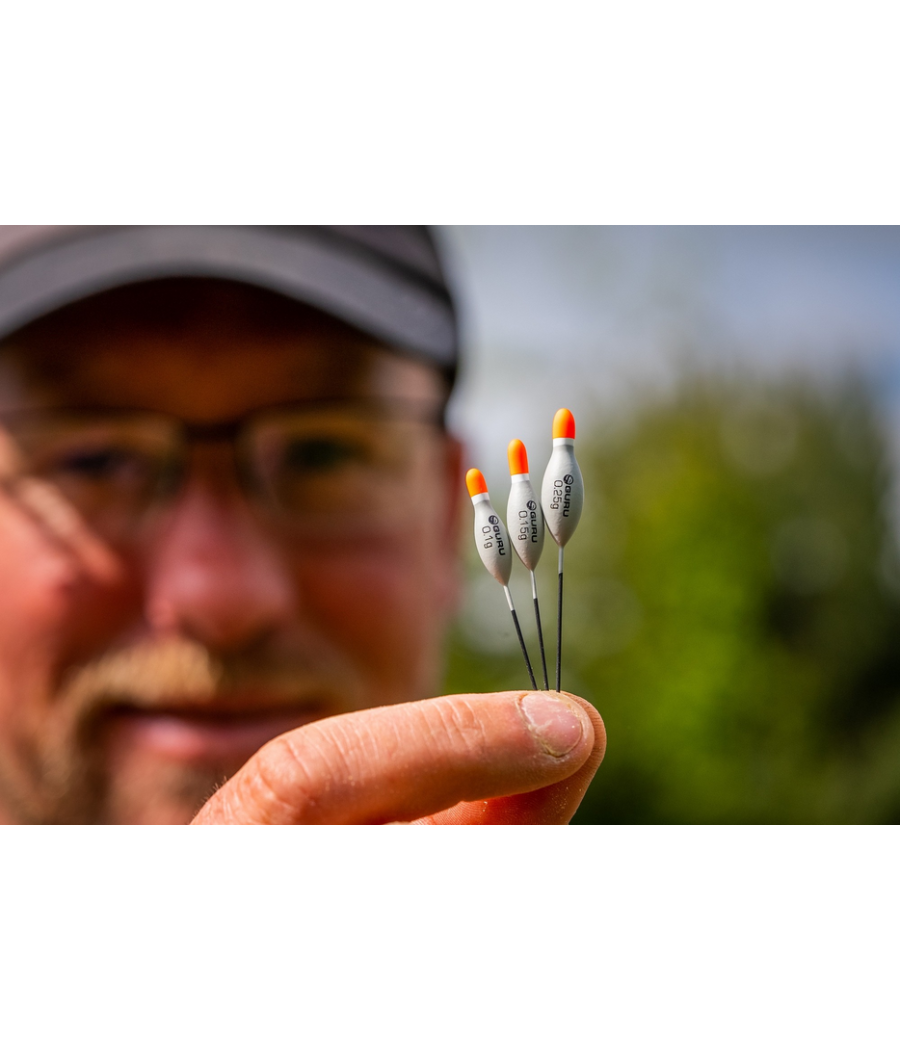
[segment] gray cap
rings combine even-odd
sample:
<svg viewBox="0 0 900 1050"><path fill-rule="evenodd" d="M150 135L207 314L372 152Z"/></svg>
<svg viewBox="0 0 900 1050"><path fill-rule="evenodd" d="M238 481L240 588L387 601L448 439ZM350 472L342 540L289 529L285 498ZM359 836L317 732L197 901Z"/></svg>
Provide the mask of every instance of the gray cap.
<svg viewBox="0 0 900 1050"><path fill-rule="evenodd" d="M129 284L170 277L210 277L233 280L271 290L331 314L386 343L426 359L453 374L458 356L458 335L454 307L428 227L420 226L0 226L0 339L49 312L99 292Z"/></svg>

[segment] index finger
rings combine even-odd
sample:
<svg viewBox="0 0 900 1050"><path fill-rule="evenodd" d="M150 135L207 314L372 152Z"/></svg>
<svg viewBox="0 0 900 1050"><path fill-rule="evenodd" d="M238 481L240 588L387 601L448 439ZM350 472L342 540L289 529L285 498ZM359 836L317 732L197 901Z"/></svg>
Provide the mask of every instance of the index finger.
<svg viewBox="0 0 900 1050"><path fill-rule="evenodd" d="M380 823L416 820L464 802L535 791L568 778L587 762L595 746L594 724L576 700L564 694L520 691L490 694L465 694L367 710L318 721L278 737L258 752L201 810L194 823Z"/></svg>

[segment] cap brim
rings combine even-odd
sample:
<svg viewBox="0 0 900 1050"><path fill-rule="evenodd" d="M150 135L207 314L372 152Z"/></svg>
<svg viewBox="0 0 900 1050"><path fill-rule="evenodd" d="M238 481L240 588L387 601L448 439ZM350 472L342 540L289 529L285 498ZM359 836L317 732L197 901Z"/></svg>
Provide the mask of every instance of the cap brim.
<svg viewBox="0 0 900 1050"><path fill-rule="evenodd" d="M456 361L457 337L453 307L446 292L403 267L314 227L156 227L75 227L72 235L49 244L45 243L12 264L0 276L0 339L57 308L109 289L138 282L169 277L211 277L234 280L274 291L325 311L387 343L451 370Z"/></svg>

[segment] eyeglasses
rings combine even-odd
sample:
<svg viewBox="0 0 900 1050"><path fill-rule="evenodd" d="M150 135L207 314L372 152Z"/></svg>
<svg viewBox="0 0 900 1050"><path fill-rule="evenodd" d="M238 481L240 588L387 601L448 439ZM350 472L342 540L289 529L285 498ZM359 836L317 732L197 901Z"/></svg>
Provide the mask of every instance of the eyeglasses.
<svg viewBox="0 0 900 1050"><path fill-rule="evenodd" d="M132 537L153 512L174 500L186 476L189 448L197 443L231 443L238 477L247 496L283 527L309 531L376 527L402 520L414 503L418 486L432 464L442 421L439 405L379 398L306 403L263 409L230 421L199 425L159 413L111 410L60 410L7 414L0 423L11 446L12 469L5 470L7 488L21 477L43 481L65 499L95 531L113 541Z"/></svg>

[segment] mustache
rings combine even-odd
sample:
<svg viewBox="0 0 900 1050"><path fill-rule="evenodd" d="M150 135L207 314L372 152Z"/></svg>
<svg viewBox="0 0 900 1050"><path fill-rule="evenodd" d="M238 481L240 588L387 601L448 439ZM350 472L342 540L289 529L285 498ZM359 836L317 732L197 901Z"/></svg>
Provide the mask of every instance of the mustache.
<svg viewBox="0 0 900 1050"><path fill-rule="evenodd" d="M173 707L207 709L215 701L217 709L246 709L246 697L264 698L266 709L296 707L303 697L312 693L323 699L334 691L332 676L325 674L325 668L312 669L299 655L289 660L275 661L235 657L227 659L217 655L200 643L183 637L145 640L123 649L107 652L72 671L62 689L59 700L77 717L123 704L150 711Z"/></svg>
<svg viewBox="0 0 900 1050"><path fill-rule="evenodd" d="M38 789L22 793L15 784L7 784L7 790L14 793L21 811L33 822L79 822L101 820L108 786L98 733L105 714L123 708L146 711L245 714L255 711L317 710L322 716L362 697L362 681L339 652L314 643L279 653L258 651L220 656L199 642L180 636L150 638L103 653L70 670L52 699L58 714L41 736L37 749L26 749L23 760ZM188 770L177 775L186 777L206 775ZM210 793L208 784L199 794Z"/></svg>

